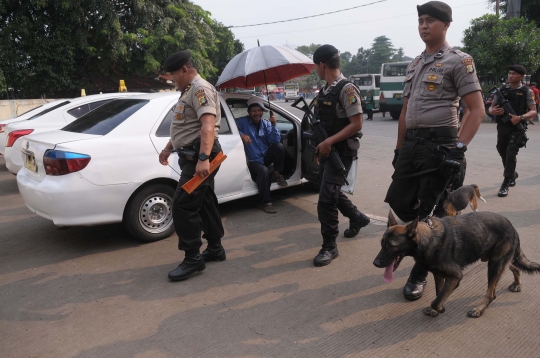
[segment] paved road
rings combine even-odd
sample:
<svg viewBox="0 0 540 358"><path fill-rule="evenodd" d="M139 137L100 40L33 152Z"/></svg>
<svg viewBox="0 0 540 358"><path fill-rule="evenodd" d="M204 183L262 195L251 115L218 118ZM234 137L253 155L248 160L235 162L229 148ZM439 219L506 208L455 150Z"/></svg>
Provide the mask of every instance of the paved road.
<svg viewBox="0 0 540 358"><path fill-rule="evenodd" d="M144 246L132 241L121 225L60 229L26 209L18 193L15 177L8 173L0 158L0 349L2 357L386 357L536 357L540 349L538 322L540 318L540 276L523 276L523 293L511 293L506 289L512 281L510 270L503 274L497 299L480 319L469 319L465 313L484 296L487 285L486 263L478 263L469 267L460 286L447 303L445 313L436 318L425 317L421 311L435 297L431 276L425 297L413 303L404 300L401 291L413 262L410 258L404 259L391 285L382 281L383 271L372 266L385 226L376 221L353 239L339 238L340 257L327 267L315 268L310 264L321 242L316 214L316 194L306 189L291 188L274 192L275 204L279 212L271 216L260 211L252 198L221 205L226 233L224 241L228 256L225 262L208 264L205 272L184 282L170 283L165 274L177 265L181 257L176 248L176 236ZM522 248L530 259L540 262L540 160L540 125L531 127L529 145L518 156L519 180L506 199L495 196L502 180L502 167L495 150L495 126L485 121L467 153L469 163L466 182L478 184L487 203L480 202L480 209L498 212L508 217L520 233ZM391 162L397 127L397 122L376 113L374 122L365 122L356 192L352 199L359 208L373 217L386 217L389 208L382 200L390 182Z"/></svg>

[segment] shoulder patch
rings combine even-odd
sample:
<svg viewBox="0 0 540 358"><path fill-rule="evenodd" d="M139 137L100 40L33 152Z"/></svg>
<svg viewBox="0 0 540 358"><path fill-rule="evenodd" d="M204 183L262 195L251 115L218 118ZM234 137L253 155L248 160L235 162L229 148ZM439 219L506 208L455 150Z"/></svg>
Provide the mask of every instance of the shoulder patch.
<svg viewBox="0 0 540 358"><path fill-rule="evenodd" d="M461 61L465 68L467 74L471 74L475 72L473 63L473 59L470 57L466 57L468 58L465 58Z"/></svg>
<svg viewBox="0 0 540 358"><path fill-rule="evenodd" d="M358 101L356 96L354 95L350 96L348 98L350 104L354 104L358 102L356 101Z"/></svg>
<svg viewBox="0 0 540 358"><path fill-rule="evenodd" d="M352 86L348 86L350 87L345 88L345 90L344 90L346 94L351 94L355 93L355 88Z"/></svg>

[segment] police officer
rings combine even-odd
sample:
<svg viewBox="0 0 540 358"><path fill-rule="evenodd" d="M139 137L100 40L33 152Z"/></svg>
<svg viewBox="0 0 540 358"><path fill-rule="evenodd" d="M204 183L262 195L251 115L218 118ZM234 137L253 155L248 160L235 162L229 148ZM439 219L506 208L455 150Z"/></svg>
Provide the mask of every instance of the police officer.
<svg viewBox="0 0 540 358"><path fill-rule="evenodd" d="M319 160L319 170L320 190L317 208L323 239L322 249L313 261L315 266L324 266L330 264L332 260L339 256L336 240L339 233L338 210L345 216L350 219L350 227L343 232L346 237L355 237L361 228L369 224L370 219L359 211L341 191L341 187L345 184L345 179L337 171L328 158L333 146L339 155L348 173L353 161L357 159L357 151L359 147L359 132L362 127L362 119L361 96L358 89L340 73L340 58L337 49L331 45L323 45L314 52L313 58L319 78L327 82L314 101L315 113L321 121L329 137L318 145L316 150Z"/></svg>
<svg viewBox="0 0 540 358"><path fill-rule="evenodd" d="M525 145L526 139L524 127L528 121L536 118L536 108L534 98L534 92L528 87L521 84L527 69L520 65L513 65L508 67L508 82L500 88L500 92L509 102L517 115L513 115L506 112L501 106L497 105L499 101L496 95L489 110L490 114L497 116L497 143L496 148L502 160L504 168L504 179L502 184L498 193L498 197L506 197L509 191L509 187L515 186L518 173L515 171L517 162L517 156L519 149Z"/></svg>
<svg viewBox="0 0 540 358"><path fill-rule="evenodd" d="M435 212L436 216L443 216L442 204L446 196L445 186L449 180L461 171L467 146L476 133L485 113L481 93L481 88L475 70L473 59L467 54L453 48L446 42L446 33L452 21L452 10L447 4L439 1L431 1L417 7L418 15L418 32L427 49L408 65L403 93L404 103L398 126L398 135L393 164L395 170L385 200L402 221L410 221L418 217L425 219L432 210L439 194L443 193ZM415 300L421 297L426 283L427 271L416 263L403 290L406 299ZM470 112L458 136L458 111L460 96L465 101ZM454 187L462 185L464 172L460 178Z"/></svg>
<svg viewBox="0 0 540 358"><path fill-rule="evenodd" d="M171 138L159 156L160 164L167 165L169 156L174 148L178 152L181 175L173 201L172 213L176 232L179 239L178 249L185 251L185 258L179 266L168 274L169 279L174 281L183 280L205 269L205 262L226 260L225 250L220 243L224 233L216 196L214 192L214 178L218 170L210 174L210 162L221 150L218 138L221 116L221 109L216 90L212 85L200 77L188 51L180 51L169 56L163 64L163 68L181 91L181 95L175 108L170 130ZM201 185L190 194L180 187L195 176L206 178ZM208 242L208 246L201 255L199 250L202 245L201 230Z"/></svg>

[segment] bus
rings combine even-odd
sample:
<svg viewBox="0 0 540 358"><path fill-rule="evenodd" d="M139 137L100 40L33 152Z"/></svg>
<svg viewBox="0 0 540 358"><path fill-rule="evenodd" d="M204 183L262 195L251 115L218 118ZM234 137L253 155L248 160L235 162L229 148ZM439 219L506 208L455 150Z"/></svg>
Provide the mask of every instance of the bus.
<svg viewBox="0 0 540 358"><path fill-rule="evenodd" d="M362 97L361 104L362 102L362 108L365 109L365 100L368 89L373 96L374 102L374 109L379 109L380 78L380 74L357 74L355 75L351 75L348 80L356 85L359 89L361 93Z"/></svg>
<svg viewBox="0 0 540 358"><path fill-rule="evenodd" d="M404 87L404 82L406 75L406 69L411 61L403 61L405 62L385 63L381 64L380 93L380 111L385 112L389 112L391 116L394 120L398 120L403 106L403 101L402 94Z"/></svg>
<svg viewBox="0 0 540 358"><path fill-rule="evenodd" d="M293 101L299 98L299 85L296 83L286 83L288 84L284 84L284 94L285 102L288 102L289 100L293 100Z"/></svg>

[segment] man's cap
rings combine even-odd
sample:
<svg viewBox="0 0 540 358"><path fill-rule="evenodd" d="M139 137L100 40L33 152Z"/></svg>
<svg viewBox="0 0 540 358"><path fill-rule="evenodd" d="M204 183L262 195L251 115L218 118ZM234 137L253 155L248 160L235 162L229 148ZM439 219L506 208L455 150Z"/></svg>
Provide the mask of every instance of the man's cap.
<svg viewBox="0 0 540 358"><path fill-rule="evenodd" d="M247 102L248 107L248 111L252 106L256 105L260 107L264 112L266 112L268 111L265 107L263 102L261 98L256 96L252 96Z"/></svg>
<svg viewBox="0 0 540 358"><path fill-rule="evenodd" d="M537 84L536 82L532 82L531 81L530 86L535 86L536 88Z"/></svg>
<svg viewBox="0 0 540 358"><path fill-rule="evenodd" d="M507 69L512 70L522 75L524 75L526 74L526 70L524 66L520 65L512 65L507 67L509 68Z"/></svg>
<svg viewBox="0 0 540 358"><path fill-rule="evenodd" d="M327 44L321 46L314 52L313 57L313 61L315 64L319 64L319 63L328 61L331 57L339 52L338 49L331 45Z"/></svg>
<svg viewBox="0 0 540 358"><path fill-rule="evenodd" d="M424 15L428 15L438 19L444 22L452 22L452 10L450 6L443 2L439 1L431 1L421 5L417 5L418 17L420 17Z"/></svg>
<svg viewBox="0 0 540 358"><path fill-rule="evenodd" d="M174 54L171 55L164 61L163 66L163 70L166 72L171 72L175 71L183 66L191 59L191 55L189 51L185 50L174 53Z"/></svg>

